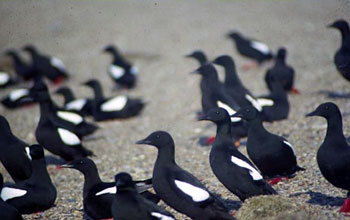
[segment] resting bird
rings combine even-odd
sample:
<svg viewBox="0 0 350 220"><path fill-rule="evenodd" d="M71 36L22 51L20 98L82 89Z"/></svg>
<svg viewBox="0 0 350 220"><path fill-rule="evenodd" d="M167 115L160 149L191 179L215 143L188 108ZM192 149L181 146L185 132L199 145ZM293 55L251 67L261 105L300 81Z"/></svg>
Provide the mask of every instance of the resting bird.
<svg viewBox="0 0 350 220"><path fill-rule="evenodd" d="M111 65L109 67L108 72L111 77L117 84L121 86L129 89L134 87L136 84L137 76L139 72L137 67L132 65L123 57L115 46L111 45L105 47L104 52L109 53L113 56L113 60Z"/></svg>
<svg viewBox="0 0 350 220"><path fill-rule="evenodd" d="M17 51L13 49L9 49L7 50L6 50L5 54L13 60L14 68L16 74L23 79L27 81L33 79L35 75L35 71L33 71L33 69L31 65L24 62Z"/></svg>
<svg viewBox="0 0 350 220"><path fill-rule="evenodd" d="M337 20L332 24L327 27L330 27L338 29L341 32L342 40L340 49L336 52L334 59L334 63L335 63L337 69L342 76L349 81L350 81L350 31L348 22L344 20Z"/></svg>
<svg viewBox="0 0 350 220"><path fill-rule="evenodd" d="M4 202L0 196L0 219L5 220L23 220L23 219L20 214L16 208ZM3 177L1 173L0 174L0 193L3 187Z"/></svg>

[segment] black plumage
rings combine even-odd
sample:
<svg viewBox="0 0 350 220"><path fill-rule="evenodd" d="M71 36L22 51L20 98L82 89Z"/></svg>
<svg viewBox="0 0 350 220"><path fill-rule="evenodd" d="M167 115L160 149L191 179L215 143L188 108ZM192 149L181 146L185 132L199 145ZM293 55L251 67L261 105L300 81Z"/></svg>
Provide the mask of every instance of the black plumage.
<svg viewBox="0 0 350 220"><path fill-rule="evenodd" d="M87 158L83 158L71 162L62 166L64 168L70 168L75 169L79 171L84 175L83 198L83 204L85 213L90 217L96 219L103 219L112 217L111 208L112 203L115 196L116 190L116 186L115 182L102 182L99 175L97 168L94 162ZM144 181L138 181L134 182L136 185L139 191L144 197L149 199L156 203L159 201L159 197L147 191L147 189L152 187L152 180L146 180Z"/></svg>
<svg viewBox="0 0 350 220"><path fill-rule="evenodd" d="M3 105L5 107L9 109L15 109L21 107L27 106L33 104L35 102L32 96L31 95L31 89L25 88L18 88L20 89L15 89L11 91L8 95L3 98L2 98L1 102Z"/></svg>
<svg viewBox="0 0 350 220"><path fill-rule="evenodd" d="M146 199L137 192L136 186L131 176L127 173L120 173L115 176L115 183L117 191L112 204L111 209L114 220L176 220L169 212Z"/></svg>
<svg viewBox="0 0 350 220"><path fill-rule="evenodd" d="M30 64L29 64L24 61L23 60L17 51L13 49L8 49L7 51L6 49L5 55L6 55L12 59L13 63L14 70L17 75L24 80L29 80L33 79L36 74L36 73Z"/></svg>
<svg viewBox="0 0 350 220"><path fill-rule="evenodd" d="M16 208L4 202L0 196L0 219L5 220L23 220L23 218L21 216L21 215ZM3 177L1 173L0 174L0 193L3 187Z"/></svg>
<svg viewBox="0 0 350 220"><path fill-rule="evenodd" d="M340 212L350 212L350 147L343 133L342 118L341 112L336 104L329 102L319 105L316 110L306 115L309 116L321 116L327 120L327 130L326 135L317 153L317 162L320 170L325 179L329 182L336 187L349 191Z"/></svg>
<svg viewBox="0 0 350 220"><path fill-rule="evenodd" d="M196 50L194 51L190 54L186 55L186 57L191 58L192 58L198 61L199 65L202 65L208 62L207 56L205 54L202 50Z"/></svg>
<svg viewBox="0 0 350 220"><path fill-rule="evenodd" d="M155 131L146 138L137 142L137 144L145 144L155 146L158 150L158 154L153 171L153 187L158 196L171 207L195 220L216 220L235 219L227 213L227 209L220 200L207 189L195 176L178 166L175 161L175 144L170 134L164 131Z"/></svg>
<svg viewBox="0 0 350 220"><path fill-rule="evenodd" d="M347 21L341 19L334 22L334 23L328 26L340 30L342 39L341 46L336 53L334 57L334 62L337 69L342 76L349 81L350 81L350 30L349 25Z"/></svg>
<svg viewBox="0 0 350 220"><path fill-rule="evenodd" d="M228 189L243 201L252 196L277 194L275 191L270 185L264 181L263 177L250 161L241 153L236 149L231 137L231 125L230 117L226 110L219 108L213 108L200 119L203 120L208 120L214 122L217 126L217 131L215 140L210 153L209 160L212 170L221 183Z"/></svg>

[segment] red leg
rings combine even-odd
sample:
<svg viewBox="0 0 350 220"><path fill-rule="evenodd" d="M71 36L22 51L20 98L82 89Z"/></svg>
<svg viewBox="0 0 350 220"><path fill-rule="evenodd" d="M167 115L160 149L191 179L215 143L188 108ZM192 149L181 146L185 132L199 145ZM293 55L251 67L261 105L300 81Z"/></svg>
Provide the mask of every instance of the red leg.
<svg viewBox="0 0 350 220"><path fill-rule="evenodd" d="M113 220L113 218L108 218L106 219L100 219L103 220Z"/></svg>
<svg viewBox="0 0 350 220"><path fill-rule="evenodd" d="M341 212L346 213L350 213L350 199L348 198L347 197L344 201L344 202L340 210L338 211Z"/></svg>
<svg viewBox="0 0 350 220"><path fill-rule="evenodd" d="M55 86L58 86L59 85L63 82L64 78L63 76L58 76L53 82Z"/></svg>
<svg viewBox="0 0 350 220"><path fill-rule="evenodd" d="M300 94L300 91L296 88L294 87L289 91L293 94Z"/></svg>
<svg viewBox="0 0 350 220"><path fill-rule="evenodd" d="M275 185L282 180L282 177L276 177L278 178L274 178L266 181L268 182L272 185Z"/></svg>
<svg viewBox="0 0 350 220"><path fill-rule="evenodd" d="M252 63L247 63L243 65L242 65L241 69L245 71L252 70L250 69L255 69L257 67L257 63L255 62L250 62Z"/></svg>
<svg viewBox="0 0 350 220"><path fill-rule="evenodd" d="M206 143L209 145L213 144L214 140L215 142L215 137L213 136L214 137L209 137L206 139Z"/></svg>

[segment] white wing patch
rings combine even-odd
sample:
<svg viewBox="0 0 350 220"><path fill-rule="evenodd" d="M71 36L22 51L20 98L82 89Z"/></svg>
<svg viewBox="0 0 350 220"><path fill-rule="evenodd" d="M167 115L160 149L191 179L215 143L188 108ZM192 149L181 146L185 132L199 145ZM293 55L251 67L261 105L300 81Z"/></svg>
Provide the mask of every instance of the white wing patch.
<svg viewBox="0 0 350 220"><path fill-rule="evenodd" d="M11 101L15 101L23 97L28 95L29 94L29 90L27 89L18 89L13 91L9 94L9 98Z"/></svg>
<svg viewBox="0 0 350 220"><path fill-rule="evenodd" d="M206 190L200 188L192 185L188 183L177 180L175 180L175 183L178 188L183 192L189 196L193 198L191 199L195 202L200 202L204 201L208 199L210 195L209 194Z"/></svg>
<svg viewBox="0 0 350 220"><path fill-rule="evenodd" d="M224 103L220 101L217 101L218 108L219 107L224 109L229 113L227 114L232 115L236 113L236 111L229 106ZM242 120L241 118L237 117L231 117L231 122L237 122Z"/></svg>
<svg viewBox="0 0 350 220"><path fill-rule="evenodd" d="M112 78L117 79L121 78L125 73L125 71L122 67L115 65L110 65L109 70L109 72L112 77Z"/></svg>
<svg viewBox="0 0 350 220"><path fill-rule="evenodd" d="M9 82L10 78L9 74L4 72L0 72L0 85L4 85Z"/></svg>
<svg viewBox="0 0 350 220"><path fill-rule="evenodd" d="M75 110L79 111L84 107L87 102L87 100L85 99L77 99L75 100L74 100L66 104L65 108L68 110Z"/></svg>
<svg viewBox="0 0 350 220"><path fill-rule="evenodd" d="M51 57L50 62L50 64L58 69L63 72L67 71L64 69L66 69L64 63L59 59L55 57Z"/></svg>
<svg viewBox="0 0 350 220"><path fill-rule="evenodd" d="M274 101L271 99L262 98L258 98L257 100L259 104L263 107L264 106L272 106L274 105Z"/></svg>
<svg viewBox="0 0 350 220"><path fill-rule="evenodd" d="M253 106L255 108L260 112L262 111L262 107L259 103L258 101L248 94L246 94L245 97Z"/></svg>
<svg viewBox="0 0 350 220"><path fill-rule="evenodd" d="M136 66L132 66L130 69L130 73L136 75L138 75L139 74L139 70Z"/></svg>
<svg viewBox="0 0 350 220"><path fill-rule="evenodd" d="M241 167L245 168L249 170L249 173L253 179L254 180L256 181L261 180L263 179L262 175L254 168L246 162L236 157L232 156L231 157L231 161L235 164Z"/></svg>
<svg viewBox="0 0 350 220"><path fill-rule="evenodd" d="M118 111L122 110L125 106L128 100L129 99L125 96L117 96L107 101L101 105L101 111L108 112L114 111Z"/></svg>
<svg viewBox="0 0 350 220"><path fill-rule="evenodd" d="M292 149L294 155L296 156L296 155L295 151L293 147L288 141L285 140L282 142Z"/></svg>
<svg viewBox="0 0 350 220"><path fill-rule="evenodd" d="M25 151L27 156L31 161L32 159L30 153L30 149L27 145L27 147L25 147Z"/></svg>
<svg viewBox="0 0 350 220"><path fill-rule="evenodd" d="M81 124L79 123L83 122L83 118L79 115L71 112L59 111L57 112L57 116L64 120L68 121L76 125Z"/></svg>
<svg viewBox="0 0 350 220"><path fill-rule="evenodd" d="M251 46L262 53L267 54L271 53L270 52L270 50L266 44L260 42L254 41L252 41L251 44Z"/></svg>
<svg viewBox="0 0 350 220"><path fill-rule="evenodd" d="M81 143L78 137L78 136L71 132L67 130L62 128L58 128L58 133L61 139L65 144L70 145L77 145Z"/></svg>
<svg viewBox="0 0 350 220"><path fill-rule="evenodd" d="M175 220L173 217L169 216L156 212L151 212L151 216L153 216L159 219L160 220Z"/></svg>
<svg viewBox="0 0 350 220"><path fill-rule="evenodd" d="M25 190L19 189L8 187L4 187L1 192L1 196L0 197L1 197L3 201L7 201L7 200L23 196L28 192Z"/></svg>
<svg viewBox="0 0 350 220"><path fill-rule="evenodd" d="M117 189L114 185L114 187L107 188L95 194L97 196L104 194L116 194L117 190Z"/></svg>

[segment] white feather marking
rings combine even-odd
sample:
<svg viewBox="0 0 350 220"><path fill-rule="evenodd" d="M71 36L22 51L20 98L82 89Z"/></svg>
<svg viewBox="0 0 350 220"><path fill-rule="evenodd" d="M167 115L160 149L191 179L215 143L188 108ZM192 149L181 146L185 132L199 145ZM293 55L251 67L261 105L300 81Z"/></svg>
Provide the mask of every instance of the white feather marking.
<svg viewBox="0 0 350 220"><path fill-rule="evenodd" d="M107 188L95 194L97 196L104 194L116 194L117 190L117 189L114 185L114 187Z"/></svg>
<svg viewBox="0 0 350 220"><path fill-rule="evenodd" d="M177 180L175 180L175 183L178 188L183 192L189 196L193 198L191 199L195 202L201 202L206 200L210 197L209 193L205 190L198 187L192 185L188 183Z"/></svg>
<svg viewBox="0 0 350 220"><path fill-rule="evenodd" d="M175 220L173 217L169 216L156 212L151 212L151 215L159 219L160 220Z"/></svg>
<svg viewBox="0 0 350 220"><path fill-rule="evenodd" d="M81 124L79 123L83 122L83 118L78 114L71 112L62 111L58 111L57 114L57 116L64 120L68 121L76 125Z"/></svg>
<svg viewBox="0 0 350 220"><path fill-rule="evenodd" d="M115 65L110 65L109 70L109 72L112 77L112 78L117 79L121 78L125 73L125 71L122 67Z"/></svg>
<svg viewBox="0 0 350 220"><path fill-rule="evenodd" d="M62 128L58 128L58 133L61 139L65 144L70 145L77 145L81 143L79 138L78 137L78 136L71 132L67 130Z"/></svg>
<svg viewBox="0 0 350 220"><path fill-rule="evenodd" d="M118 111L122 110L125 106L128 100L129 99L125 96L119 96L112 98L102 104L100 108L101 108L101 111L108 112L114 111Z"/></svg>
<svg viewBox="0 0 350 220"><path fill-rule="evenodd" d="M262 111L262 107L259 103L258 101L248 94L246 94L245 97L252 105L252 106L258 110L260 112Z"/></svg>
<svg viewBox="0 0 350 220"><path fill-rule="evenodd" d="M0 72L0 85L4 85L9 82L10 78L9 74L4 72Z"/></svg>
<svg viewBox="0 0 350 220"><path fill-rule="evenodd" d="M236 113L236 111L226 104L220 101L217 101L218 108L219 107L224 109L229 113L227 114L232 115ZM241 118L237 117L231 117L231 122L238 122L242 120Z"/></svg>
<svg viewBox="0 0 350 220"><path fill-rule="evenodd" d="M25 151L27 156L31 161L32 159L30 153L30 149L27 145L27 147L25 147Z"/></svg>
<svg viewBox="0 0 350 220"><path fill-rule="evenodd" d="M135 66L132 66L130 70L130 73L136 75L140 74L139 73L139 69Z"/></svg>
<svg viewBox="0 0 350 220"><path fill-rule="evenodd" d="M66 104L65 108L68 110L74 110L79 111L84 107L87 102L87 100L85 99L77 99L75 100L74 100Z"/></svg>
<svg viewBox="0 0 350 220"><path fill-rule="evenodd" d="M292 145L292 144L289 143L289 142L285 140L283 141L284 143L285 144L291 148L293 152L294 155L296 156L295 150L294 149Z"/></svg>
<svg viewBox="0 0 350 220"><path fill-rule="evenodd" d="M15 198L23 196L28 192L25 190L19 189L8 187L4 187L1 192L1 197L3 201L5 201Z"/></svg>
<svg viewBox="0 0 350 220"><path fill-rule="evenodd" d="M262 53L267 54L271 53L270 52L270 50L266 44L260 42L254 41L252 41L251 44L251 46Z"/></svg>
<svg viewBox="0 0 350 220"><path fill-rule="evenodd" d="M259 104L263 107L264 106L272 106L274 105L274 101L272 99L262 98L258 98L257 100Z"/></svg>
<svg viewBox="0 0 350 220"><path fill-rule="evenodd" d="M13 90L9 95L9 99L12 101L15 101L23 97L28 95L29 94L29 90L27 89L15 89L17 90Z"/></svg>
<svg viewBox="0 0 350 220"><path fill-rule="evenodd" d="M58 69L63 72L67 71L65 70L66 68L63 62L59 59L55 57L51 57L50 62L50 64Z"/></svg>
<svg viewBox="0 0 350 220"><path fill-rule="evenodd" d="M231 157L231 161L238 166L245 168L249 170L249 173L253 179L254 180L256 181L261 180L263 179L262 175L254 168L251 165L244 161L236 157L232 156Z"/></svg>

